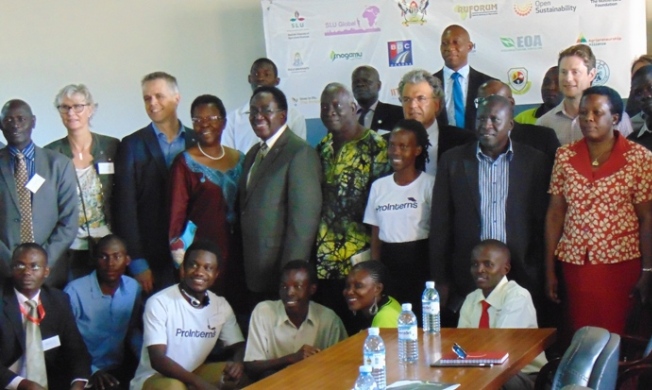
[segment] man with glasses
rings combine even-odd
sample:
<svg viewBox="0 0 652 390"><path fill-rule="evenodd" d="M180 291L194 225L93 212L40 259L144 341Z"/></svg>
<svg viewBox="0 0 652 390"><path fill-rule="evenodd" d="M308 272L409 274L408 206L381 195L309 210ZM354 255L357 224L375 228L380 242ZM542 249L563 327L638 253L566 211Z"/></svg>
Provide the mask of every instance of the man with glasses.
<svg viewBox="0 0 652 390"><path fill-rule="evenodd" d="M439 157L448 149L474 140L474 135L470 131L447 125L439 125L436 119L443 106L444 94L441 81L424 70L412 70L404 75L399 83L399 98L402 104L405 118L419 121L427 130L431 146L428 149L428 159L425 172L435 176Z"/></svg>
<svg viewBox="0 0 652 390"><path fill-rule="evenodd" d="M0 110L0 127L9 146L0 150L0 221L0 278L10 277L9 260L14 249L21 243L32 242L42 245L51 261L52 272L48 280L49 285L60 287L64 285L67 279L67 266L64 261L57 262L71 244L77 234L78 224L78 208L76 178L71 160L61 154L35 146L31 138L36 119L27 103L20 100L10 100Z"/></svg>
<svg viewBox="0 0 652 390"><path fill-rule="evenodd" d="M288 106L285 95L277 87L263 87L256 88L250 101L249 112L249 121L260 142L252 147L246 155L239 185L239 210L242 234L244 267L250 309L263 300L278 299L278 289L282 266L292 260L309 258L313 247L322 202L320 164L316 152L301 138L289 130L286 123Z"/></svg>
<svg viewBox="0 0 652 390"><path fill-rule="evenodd" d="M70 298L73 313L77 326L92 357L91 369L92 373L90 381L93 388L109 390L128 389L130 374L134 372L142 345L142 323L143 305L140 286L136 280L123 274L131 260L127 253L124 241L116 235L111 234L102 238L97 244L95 270L90 274L71 282L64 290ZM130 351L124 351L127 345ZM128 361L134 362L131 366Z"/></svg>
<svg viewBox="0 0 652 390"><path fill-rule="evenodd" d="M165 72L155 72L145 76L141 83L146 112L151 120L150 124L123 139L118 150L115 166L115 191L113 197L114 232L126 241L128 251L132 257L129 271L141 285L144 291L148 294L174 284L173 263L170 251L168 234L169 222L169 212L167 199L169 176L169 169L175 157L181 152L196 143L192 129L184 127L176 115L180 97L176 79Z"/></svg>
<svg viewBox="0 0 652 390"><path fill-rule="evenodd" d="M452 149L443 155L439 163L433 194L431 213L431 232L437 232L430 236L431 275L436 281L441 297L442 307L451 310L442 312L443 326L455 326L457 322L456 315L466 295L475 289L475 283L469 272L471 264L471 249L482 240L493 239L505 242L511 252L511 266L510 277L534 295L543 290L543 230L548 198L547 187L550 176L550 164L543 153L526 145L510 140L509 134L513 127L513 110L511 102L503 96L492 95L478 101L476 128L477 141Z"/></svg>
<svg viewBox="0 0 652 390"><path fill-rule="evenodd" d="M236 149L246 154L251 148L259 142L258 136L253 132L249 123L249 100L243 106L231 112L227 116L226 125L223 132L221 141L223 145ZM252 91L261 86L274 87L278 86L280 81L276 64L271 60L267 58L259 58L253 62L248 77L248 82ZM288 107L286 121L289 129L302 139L306 140L306 122L304 117L295 107Z"/></svg>

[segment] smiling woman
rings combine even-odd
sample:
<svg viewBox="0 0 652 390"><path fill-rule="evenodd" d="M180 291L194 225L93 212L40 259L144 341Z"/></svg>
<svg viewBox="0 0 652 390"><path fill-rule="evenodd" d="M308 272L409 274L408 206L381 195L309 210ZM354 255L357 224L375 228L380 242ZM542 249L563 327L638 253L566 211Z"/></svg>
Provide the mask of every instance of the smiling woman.
<svg viewBox="0 0 652 390"><path fill-rule="evenodd" d="M238 273L229 264L234 255L233 246L233 224L235 220L235 201L237 184L243 169L244 155L236 150L221 145L221 136L226 123L226 113L223 103L218 97L211 95L201 95L194 100L191 106L191 117L198 144L178 155L171 167L170 192L170 217L169 236L171 245L181 236L190 220L198 227L194 239L208 240L218 245L222 254L222 260L220 266L220 275L212 289L219 295L227 294L231 298L232 289L226 287L226 281L235 288ZM173 258L183 258L183 249L179 252L173 251Z"/></svg>

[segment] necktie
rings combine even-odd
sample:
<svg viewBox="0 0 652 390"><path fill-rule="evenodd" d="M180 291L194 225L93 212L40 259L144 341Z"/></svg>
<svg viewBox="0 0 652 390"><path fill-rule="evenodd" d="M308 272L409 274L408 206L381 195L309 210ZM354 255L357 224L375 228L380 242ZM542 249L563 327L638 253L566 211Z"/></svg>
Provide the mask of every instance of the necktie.
<svg viewBox="0 0 652 390"><path fill-rule="evenodd" d="M25 156L21 153L16 154L17 161L15 167L15 177L17 193L19 198L19 205L21 217L20 238L21 243L30 242L34 242L31 197L30 191L26 187L28 180L27 169L25 160Z"/></svg>
<svg viewBox="0 0 652 390"><path fill-rule="evenodd" d="M367 114L370 110L366 108L361 108L360 111L358 122L360 125L365 126L365 119Z"/></svg>
<svg viewBox="0 0 652 390"><path fill-rule="evenodd" d="M25 302L29 307L29 315L27 319L25 327L26 341L25 362L26 374L26 378L31 381L36 382L47 389L47 374L42 343L42 338L40 328L38 321L39 316L38 309L38 303L32 299Z"/></svg>
<svg viewBox="0 0 652 390"><path fill-rule="evenodd" d="M479 327L480 328L489 328L489 314L488 309L491 305L485 300L481 301L482 307L482 313L480 318Z"/></svg>
<svg viewBox="0 0 652 390"><path fill-rule="evenodd" d="M252 178L253 178L255 173L259 167L262 161L266 155L269 149L268 145L264 142L263 142L260 147L257 153L249 174L247 184L248 185L251 179Z"/></svg>
<svg viewBox="0 0 652 390"><path fill-rule="evenodd" d="M461 84L460 79L461 75L457 72L456 72L451 75L453 82L453 96L455 112L455 122L457 127L464 128L465 122L465 117L464 98Z"/></svg>

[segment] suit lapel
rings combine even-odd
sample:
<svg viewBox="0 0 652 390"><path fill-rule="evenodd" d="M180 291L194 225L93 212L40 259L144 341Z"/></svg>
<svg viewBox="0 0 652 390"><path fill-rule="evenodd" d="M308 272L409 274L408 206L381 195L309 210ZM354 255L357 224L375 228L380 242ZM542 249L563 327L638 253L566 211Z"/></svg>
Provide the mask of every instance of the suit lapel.
<svg viewBox="0 0 652 390"><path fill-rule="evenodd" d="M5 183L5 187L9 193L15 205L16 209L20 210L19 200L17 194L15 181L14 174L11 168L11 156L7 148L3 148L5 149L0 150L0 176Z"/></svg>
<svg viewBox="0 0 652 390"><path fill-rule="evenodd" d="M260 180L267 172L278 157L289 140L290 133L290 129L286 128L283 133L274 144L274 145L269 151L263 160L261 160L260 165L255 171L253 176L249 179L249 183L247 193L247 198L254 191Z"/></svg>
<svg viewBox="0 0 652 390"><path fill-rule="evenodd" d="M141 135L144 143L151 154L155 162L157 167L162 175L166 178L168 171L164 157L155 132L151 124L150 124Z"/></svg>
<svg viewBox="0 0 652 390"><path fill-rule="evenodd" d="M506 226L507 238L519 232L510 232L510 221L520 218L524 218L524 216L513 215L518 211L514 208L518 205L525 204L529 199L521 199L528 196L528 192L523 190L532 187L525 182L529 175L528 170L531 166L531 161L529 165L525 160L526 156L520 153L520 145L512 141L513 155L512 160L509 165L508 192L505 208L506 220Z"/></svg>
<svg viewBox="0 0 652 390"><path fill-rule="evenodd" d="M480 196L478 168L478 162L475 154L476 148L476 143L470 143L467 147L467 153L464 154L464 172L472 199L478 215L480 215Z"/></svg>
<svg viewBox="0 0 652 390"><path fill-rule="evenodd" d="M22 349L21 354L22 356L22 351L25 351L25 337L23 328L22 317L18 305L17 298L13 289L13 283L6 283L5 285L3 297L3 310L5 318L10 324L15 336L19 341Z"/></svg>

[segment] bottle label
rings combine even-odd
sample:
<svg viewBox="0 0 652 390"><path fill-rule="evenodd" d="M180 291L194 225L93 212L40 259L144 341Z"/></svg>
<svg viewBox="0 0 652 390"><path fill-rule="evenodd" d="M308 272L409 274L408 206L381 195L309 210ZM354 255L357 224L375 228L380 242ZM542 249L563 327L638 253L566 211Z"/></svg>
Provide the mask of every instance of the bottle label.
<svg viewBox="0 0 652 390"><path fill-rule="evenodd" d="M424 302L423 305L423 312L426 314L435 315L439 314L440 310L440 303L438 302Z"/></svg>
<svg viewBox="0 0 652 390"><path fill-rule="evenodd" d="M372 366L373 369L384 369L385 367L385 353L365 353L364 356L364 364L367 365Z"/></svg>
<svg viewBox="0 0 652 390"><path fill-rule="evenodd" d="M413 325L402 325L398 327L398 336L399 340L404 340L415 341L418 339L417 332L417 327Z"/></svg>

